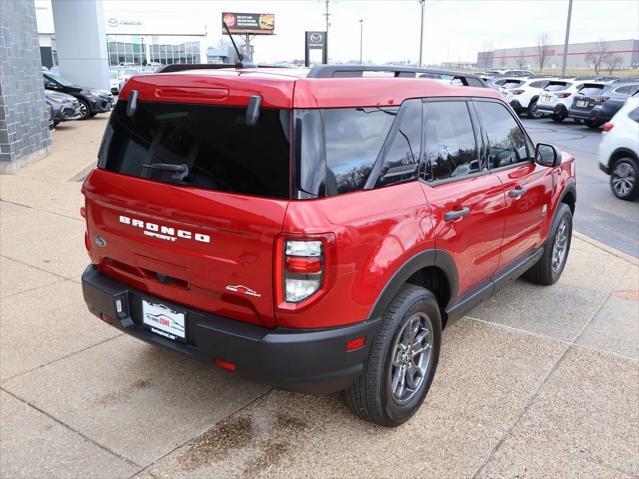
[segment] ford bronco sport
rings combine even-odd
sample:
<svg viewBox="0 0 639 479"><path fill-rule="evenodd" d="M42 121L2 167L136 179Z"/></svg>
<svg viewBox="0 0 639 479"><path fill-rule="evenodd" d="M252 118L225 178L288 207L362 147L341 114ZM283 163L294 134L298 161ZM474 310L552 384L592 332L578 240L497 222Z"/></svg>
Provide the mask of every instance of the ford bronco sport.
<svg viewBox="0 0 639 479"><path fill-rule="evenodd" d="M513 111L493 89L451 85L416 68L321 66L308 70L265 68L203 68L176 66L161 73L131 78L122 91L102 140L97 167L84 182L86 230L85 242L91 263L82 276L84 298L91 312L113 326L140 339L281 388L311 392L346 391L346 400L356 415L380 425L397 426L411 417L425 398L437 368L442 329L504 285L523 274L533 282L550 285L562 275L570 246L576 196L574 158L547 145L534 145ZM482 86L475 77L461 78L457 83Z"/></svg>

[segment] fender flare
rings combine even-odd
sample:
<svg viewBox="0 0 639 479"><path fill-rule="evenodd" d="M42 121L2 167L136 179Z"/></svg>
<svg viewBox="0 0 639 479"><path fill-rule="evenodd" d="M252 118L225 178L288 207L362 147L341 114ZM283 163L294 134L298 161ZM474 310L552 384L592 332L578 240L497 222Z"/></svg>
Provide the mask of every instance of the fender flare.
<svg viewBox="0 0 639 479"><path fill-rule="evenodd" d="M435 249L430 249L421 252L411 258L402 265L393 275L383 288L374 305L369 316L370 319L381 317L401 288L411 276L421 269L431 266L436 266L444 272L449 284L450 294L450 298L449 302L457 296L458 290L458 273L454 261L450 255L443 250Z"/></svg>
<svg viewBox="0 0 639 479"><path fill-rule="evenodd" d="M576 185L574 181L571 181L565 186L563 191L562 192L560 197L559 202L563 202L564 199L568 193L572 194L574 198L576 204L577 198L577 196Z"/></svg>

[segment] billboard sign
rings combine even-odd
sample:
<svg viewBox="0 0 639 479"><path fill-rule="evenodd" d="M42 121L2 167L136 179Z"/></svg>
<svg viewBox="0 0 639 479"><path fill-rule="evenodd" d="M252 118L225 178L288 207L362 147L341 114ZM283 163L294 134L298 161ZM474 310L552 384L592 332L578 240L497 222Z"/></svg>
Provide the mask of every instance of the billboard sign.
<svg viewBox="0 0 639 479"><path fill-rule="evenodd" d="M242 34L271 35L274 33L274 14L247 13L222 12L222 22L225 23L231 34ZM226 34L226 30L222 25L223 34Z"/></svg>

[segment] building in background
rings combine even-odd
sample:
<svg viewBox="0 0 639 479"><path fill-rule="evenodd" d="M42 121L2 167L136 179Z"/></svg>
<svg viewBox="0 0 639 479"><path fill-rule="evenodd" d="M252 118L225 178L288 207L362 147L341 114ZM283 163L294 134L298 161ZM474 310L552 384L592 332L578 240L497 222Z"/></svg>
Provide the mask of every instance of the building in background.
<svg viewBox="0 0 639 479"><path fill-rule="evenodd" d="M593 69L593 56L602 58L601 70L607 70L610 62L614 62L614 70L623 70L639 68L639 40L635 39L581 43L568 44L567 69ZM540 69L540 54L537 46L509 48L478 52L477 59L477 68L482 69ZM561 69L562 63L564 44L546 46L544 69Z"/></svg>
<svg viewBox="0 0 639 479"><path fill-rule="evenodd" d="M104 18L109 67L126 66L144 66L148 64L163 65L178 63L199 63L207 61L206 48L206 26L202 19L182 12L178 15L170 16L160 13L118 11L118 2L111 2L104 5ZM57 55L51 0L35 0L40 49L43 65L49 67L57 65Z"/></svg>

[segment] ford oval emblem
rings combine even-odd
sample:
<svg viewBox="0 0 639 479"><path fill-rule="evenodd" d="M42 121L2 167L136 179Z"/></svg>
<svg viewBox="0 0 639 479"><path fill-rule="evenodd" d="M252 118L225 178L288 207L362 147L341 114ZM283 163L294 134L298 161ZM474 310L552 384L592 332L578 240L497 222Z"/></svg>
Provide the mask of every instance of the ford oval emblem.
<svg viewBox="0 0 639 479"><path fill-rule="evenodd" d="M94 239L95 244L99 247L102 248L106 247L107 242L106 241L103 237L99 236L95 236Z"/></svg>

